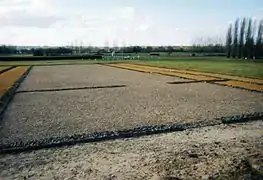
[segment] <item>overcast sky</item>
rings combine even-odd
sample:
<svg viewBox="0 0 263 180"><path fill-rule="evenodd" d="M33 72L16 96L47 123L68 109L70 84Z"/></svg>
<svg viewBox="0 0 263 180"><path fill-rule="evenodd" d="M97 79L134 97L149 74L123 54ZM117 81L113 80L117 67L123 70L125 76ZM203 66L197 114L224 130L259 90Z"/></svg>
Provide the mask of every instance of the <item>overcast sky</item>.
<svg viewBox="0 0 263 180"><path fill-rule="evenodd" d="M224 37L229 22L233 21L238 17L253 17L258 19L263 18L263 0L0 0L0 44L25 45L66 45L77 44L101 46L108 45L120 45L188 45L192 43L197 39L201 37Z"/></svg>

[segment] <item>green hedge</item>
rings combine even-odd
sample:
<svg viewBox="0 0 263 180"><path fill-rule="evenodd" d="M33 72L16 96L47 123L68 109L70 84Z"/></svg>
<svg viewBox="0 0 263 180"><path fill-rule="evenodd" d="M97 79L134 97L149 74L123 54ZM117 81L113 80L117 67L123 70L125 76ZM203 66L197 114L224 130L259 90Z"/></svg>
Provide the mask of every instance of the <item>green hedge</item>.
<svg viewBox="0 0 263 180"><path fill-rule="evenodd" d="M0 56L0 61L28 61L45 60L66 60L83 59L98 59L102 59L102 56L100 55L82 55L84 56L78 55L72 55L68 56Z"/></svg>

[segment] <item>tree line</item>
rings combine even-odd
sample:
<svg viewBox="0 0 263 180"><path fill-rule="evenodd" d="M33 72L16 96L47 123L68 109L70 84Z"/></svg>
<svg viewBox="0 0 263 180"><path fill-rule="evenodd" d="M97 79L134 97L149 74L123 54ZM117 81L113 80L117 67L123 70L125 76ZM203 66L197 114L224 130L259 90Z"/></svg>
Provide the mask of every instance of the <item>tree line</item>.
<svg viewBox="0 0 263 180"><path fill-rule="evenodd" d="M263 43L262 39L263 33L263 19L259 21L254 20L251 18L243 18L241 19L237 18L234 23L235 24L230 24L227 32L226 41L226 54L227 58L252 59L258 59L262 57L263 57Z"/></svg>
<svg viewBox="0 0 263 180"><path fill-rule="evenodd" d="M5 55L16 54L17 52L17 51L16 47L11 46L7 46L3 45L4 46L0 46L0 55Z"/></svg>
<svg viewBox="0 0 263 180"><path fill-rule="evenodd" d="M72 55L73 53L73 49L63 47L59 47L57 48L47 48L43 49L43 48L32 49L33 55L36 56L55 56L68 55Z"/></svg>
<svg viewBox="0 0 263 180"><path fill-rule="evenodd" d="M192 46L183 47L163 46L154 47L150 46L130 46L126 47L110 48L106 48L98 50L99 52L104 53L110 52L114 51L120 53L156 53L154 52L161 53L166 53L168 54L180 52L189 53L225 53L225 50L224 45L220 44L206 44L208 45L200 44L196 44Z"/></svg>
<svg viewBox="0 0 263 180"><path fill-rule="evenodd" d="M65 47L43 48L37 48L23 49L19 49L14 46L0 46L0 55L12 55L14 54L21 55L25 54L28 55L30 54L36 56L49 56L70 55L74 54L103 53L108 53L114 51L118 53L146 53L163 52L169 54L180 52L191 53L225 53L225 49L223 45L219 44L194 44L196 45L185 47L162 46L155 47L151 46L136 46L118 47L112 48L106 47L102 48L96 47Z"/></svg>

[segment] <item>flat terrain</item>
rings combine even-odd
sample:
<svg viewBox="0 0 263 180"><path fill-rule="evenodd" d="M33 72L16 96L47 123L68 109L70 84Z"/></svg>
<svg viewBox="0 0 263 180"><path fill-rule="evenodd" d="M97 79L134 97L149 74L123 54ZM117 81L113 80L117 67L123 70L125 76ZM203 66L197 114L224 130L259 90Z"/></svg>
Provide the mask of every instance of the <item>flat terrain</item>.
<svg viewBox="0 0 263 180"><path fill-rule="evenodd" d="M246 78L242 77L226 75L211 73L206 73L197 71L183 70L175 69L171 68L157 67L138 64L120 63L116 64L106 64L109 66L114 67L131 70L142 72L160 74L165 75L182 78L190 79L196 82L208 82L217 84L226 85L231 87L235 87L243 89L255 91L259 92L263 92L263 79ZM176 82L172 84L178 84L178 82Z"/></svg>
<svg viewBox="0 0 263 180"><path fill-rule="evenodd" d="M142 64L151 65L159 67L163 67L183 69L190 70L195 70L203 72L219 73L232 75L244 77L248 77L263 78L263 61L261 60L253 60L255 61L247 60L233 59L206 57L178 57L164 58L160 57L159 59L150 59L150 58L143 60L139 61L138 63Z"/></svg>
<svg viewBox="0 0 263 180"><path fill-rule="evenodd" d="M81 65L86 64L101 63L120 62L124 62L137 63L162 67L174 68L190 70L195 70L203 72L219 73L232 75L244 77L248 77L263 78L263 59L257 60L230 59L223 57L204 56L202 57L189 57L190 53L185 53L184 57L176 55L178 53L174 53L170 56L167 56L167 53L161 53L161 56L158 57L154 56L150 56L146 53L141 53L139 54L132 54L133 57L138 55L141 57L140 60L117 60L118 58L111 59L107 58L103 60L56 60L50 61L46 60L36 61L1 61L0 66L25 66L34 65L38 66L53 65L77 65L77 64Z"/></svg>
<svg viewBox="0 0 263 180"><path fill-rule="evenodd" d="M4 95L14 84L20 77L30 68L25 66L23 67L17 67L0 74L0 97Z"/></svg>
<svg viewBox="0 0 263 180"><path fill-rule="evenodd" d="M62 137L68 135L128 129L144 125L196 122L218 118L223 116L238 115L245 113L261 112L263 108L263 97L261 93L257 93L215 85L203 83L183 84L167 84L167 82L176 81L180 82L186 80L177 78L159 75L142 73L99 65L85 65L81 66L49 66L34 67L18 91L24 91L47 90L63 88L75 88L100 86L105 88L78 90L70 90L43 92L23 92L16 94L6 111L1 125L0 136L0 145L7 145L11 143L21 142L26 142L51 137ZM127 87L109 88L106 87L112 85L124 85Z"/></svg>
<svg viewBox="0 0 263 180"><path fill-rule="evenodd" d="M8 68L10 67L8 66L0 66L0 73L3 69L4 70Z"/></svg>
<svg viewBox="0 0 263 180"><path fill-rule="evenodd" d="M54 60L50 61L46 60L37 60L35 61L0 61L0 65L3 66L22 66L37 65L35 66L42 65L57 65L74 64L87 64L94 63L94 61L88 60Z"/></svg>
<svg viewBox="0 0 263 180"><path fill-rule="evenodd" d="M125 70L99 65L66 65L62 66L48 66L34 67L29 74L24 82L17 91L34 90L40 90L60 88L72 88L83 87L100 86L119 85L140 86L156 86L165 84L169 81L186 81L183 79L177 78L158 75L153 75L145 73L139 73L132 71Z"/></svg>
<svg viewBox="0 0 263 180"><path fill-rule="evenodd" d="M261 179L263 178L253 174L251 170L245 171L248 168L246 162L249 162L250 166L258 170L262 168L263 148L263 124L261 120L256 122L226 126L223 125L172 133L144 137L132 139L127 139L78 145L71 147L48 149L25 153L6 155L0 155L0 168L1 170L0 179L35 179L44 180L55 179L59 180L70 179L99 179L104 180L113 179L120 180L139 179L164 180L169 178L192 179L244 179L244 175L248 179Z"/></svg>

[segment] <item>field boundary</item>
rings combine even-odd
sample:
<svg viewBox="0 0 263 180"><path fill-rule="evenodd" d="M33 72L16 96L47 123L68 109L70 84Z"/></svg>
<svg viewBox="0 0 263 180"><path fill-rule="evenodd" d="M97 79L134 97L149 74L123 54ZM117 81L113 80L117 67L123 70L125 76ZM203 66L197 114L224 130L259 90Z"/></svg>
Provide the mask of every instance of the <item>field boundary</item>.
<svg viewBox="0 0 263 180"><path fill-rule="evenodd" d="M13 61L18 63L12 64L2 64L0 63L1 66L8 66L6 67L13 66L53 66L70 65L92 65L96 64L100 65L107 64L113 64L124 63L128 61L119 60L117 61L111 61L113 62L102 60L76 60L74 61L78 61L77 62L73 62L74 60L72 61L68 62L60 62L58 63L56 62L60 60L53 60L55 61L50 61L49 60L50 64L46 62L33 61L27 62L26 63L22 61L21 62L17 61ZM7 62L9 61L4 61ZM25 64L20 64L23 63Z"/></svg>
<svg viewBox="0 0 263 180"><path fill-rule="evenodd" d="M50 92L65 91L79 90L90 89L101 89L112 88L116 88L127 87L127 85L109 85L107 86L95 86L79 87L65 88L49 89L44 89L28 90L23 90L15 92L17 93L23 93L38 92Z"/></svg>
<svg viewBox="0 0 263 180"><path fill-rule="evenodd" d="M237 81L256 84L261 85L263 85L263 80L263 79L258 78L244 77L232 75L222 74L219 73L205 72L195 70L191 70L175 68L161 67L150 65L143 64L137 63L127 63L127 65L131 64L132 65L137 65L145 67L159 68L167 70L171 70L175 72L178 71L186 71L184 72L178 72L176 73L180 73L192 75L199 75L216 78L232 80ZM262 81L262 82L256 82L257 80ZM252 82L247 79L253 80L253 82ZM224 76L229 76L227 77L222 77ZM246 79L248 80L245 80Z"/></svg>
<svg viewBox="0 0 263 180"><path fill-rule="evenodd" d="M167 82L167 84L182 84L197 83L209 83L220 82L229 81L227 80L224 79L220 80L199 80L185 81L181 81Z"/></svg>
<svg viewBox="0 0 263 180"><path fill-rule="evenodd" d="M4 69L0 70L0 74L1 74L10 70L16 67L17 66L11 66L9 67L8 67Z"/></svg>
<svg viewBox="0 0 263 180"><path fill-rule="evenodd" d="M163 68L147 66L147 65L142 66L134 64L129 64L121 63L116 65L112 64L104 64L110 67L120 68L135 71L146 73L151 73L158 74L186 79L194 80L199 81L205 81L209 83L224 86L242 89L254 92L258 92L263 93L263 85L255 83L244 81L239 81L235 79L223 78L211 76L207 76L202 74L200 74L198 78L198 73L196 74L173 72L172 69ZM187 77L187 74L189 74L189 77ZM151 69L151 68L155 68L156 69ZM207 79L204 78L207 77ZM148 67L149 69L146 68Z"/></svg>
<svg viewBox="0 0 263 180"><path fill-rule="evenodd" d="M36 64L30 65L30 63L28 64L23 64L15 65L16 67L20 66L18 67L23 66L55 66L70 65L91 65L96 64L96 62L92 63L94 62L88 63L90 62L86 63L76 63L78 62L74 63L70 62L71 63L67 63L55 64ZM10 66L8 65L1 65L4 66Z"/></svg>
<svg viewBox="0 0 263 180"><path fill-rule="evenodd" d="M5 92L3 96L1 96L0 101L0 122L1 122L3 118L3 114L8 105L12 100L16 92L16 91L19 87L21 83L22 83L29 73L33 66L30 66L18 79L12 86L12 87L8 89L9 90Z"/></svg>
<svg viewBox="0 0 263 180"><path fill-rule="evenodd" d="M243 123L252 121L263 120L263 112L257 112L255 113L238 115L218 118L211 120L205 120L198 122L178 124L165 124L136 127L132 129L127 129L116 131L109 131L90 133L76 134L68 136L60 137L52 137L44 139L36 140L24 143L22 141L10 144L11 145L4 145L0 146L0 154L5 154L25 152L36 150L51 148L56 148L60 147L71 146L82 143L86 143L103 141L110 140L126 138L134 138L143 136L156 134L173 132L182 131L210 126L225 124L225 125L239 123Z"/></svg>
<svg viewBox="0 0 263 180"><path fill-rule="evenodd" d="M181 68L183 69L173 67L159 66L155 66L150 64L148 65L149 64L137 63L129 63L129 62L126 64L132 64L136 65L147 66L157 68L161 68L175 70L179 70L192 71L198 73L213 74L227 76L231 76L241 78L248 78L252 79L259 80L263 81L263 78L250 76L244 76L246 77L242 76L234 75L226 73L216 73L205 71L200 71L196 69L185 69ZM211 77L215 77L216 76L210 75ZM263 84L263 83L259 83L259 84ZM243 81L246 82L248 81ZM208 74L207 76L209 76Z"/></svg>
<svg viewBox="0 0 263 180"><path fill-rule="evenodd" d="M130 65L128 64L118 63L117 65L113 64L100 64L102 65L106 65L106 66L118 68L123 69L135 71L145 73L151 73L163 75L173 77L178 77L182 79L190 80L194 80L195 81L199 79L193 78L182 76L177 75L166 72L165 71L170 70L168 69L162 68L164 69L164 72L159 72L155 71L143 70L139 68L139 69L134 67L130 67L126 66L125 68L125 65ZM226 80L221 78L217 78L211 77L215 79L213 79L209 78L211 79L203 79L199 81L219 80ZM193 76L197 76L196 75L190 74L189 75ZM176 73L179 74L183 74L181 73ZM184 73L185 74L187 75L188 74ZM202 75L203 77L205 76L203 75ZM146 67L148 66L143 66ZM133 65L135 65L134 63Z"/></svg>

